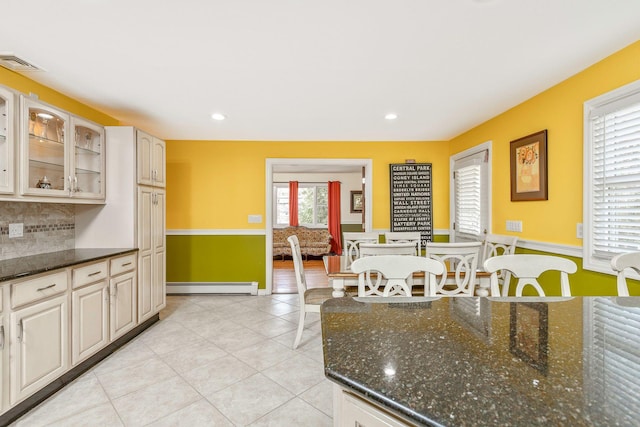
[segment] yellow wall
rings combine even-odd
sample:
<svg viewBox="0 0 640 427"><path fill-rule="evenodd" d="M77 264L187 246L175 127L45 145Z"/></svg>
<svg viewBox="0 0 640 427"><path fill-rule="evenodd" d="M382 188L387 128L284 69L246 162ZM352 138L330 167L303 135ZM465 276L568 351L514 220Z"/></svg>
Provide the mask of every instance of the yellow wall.
<svg viewBox="0 0 640 427"><path fill-rule="evenodd" d="M41 101L49 104L105 126L115 126L120 125L118 120L82 103L38 83L20 74L2 67L0 67L0 84L7 86L20 92L26 95L30 93L36 94Z"/></svg>
<svg viewBox="0 0 640 427"><path fill-rule="evenodd" d="M401 163L410 158L420 162L433 163L433 214L434 228L448 229L448 194L449 142L254 142L232 141L167 141L167 229L263 229L265 224L249 224L246 217L250 214L265 214L265 170L267 158L361 158L372 159L373 167L373 229L388 229L390 220L389 163Z"/></svg>
<svg viewBox="0 0 640 427"><path fill-rule="evenodd" d="M523 232L517 235L526 240L581 246L583 240L576 238L576 224L582 222L583 142L583 103L588 100L618 87L640 79L640 40L574 76L506 112L451 140L451 155L488 140L493 140L493 182L492 229L494 233L507 234L505 221L510 220L523 220ZM510 141L544 129L548 129L548 201L510 202Z"/></svg>

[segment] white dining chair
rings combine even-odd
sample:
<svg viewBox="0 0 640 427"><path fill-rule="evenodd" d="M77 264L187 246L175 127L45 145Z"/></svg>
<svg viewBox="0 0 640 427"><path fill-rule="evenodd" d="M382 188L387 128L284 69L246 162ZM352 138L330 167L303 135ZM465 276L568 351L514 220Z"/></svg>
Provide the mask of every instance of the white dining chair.
<svg viewBox="0 0 640 427"><path fill-rule="evenodd" d="M315 288L307 289L306 280L299 242L296 235L292 235L287 238L291 246L294 269L299 299L299 316L297 332L293 345L293 349L297 348L301 340L303 332L305 319L308 312L315 312L319 313L322 303L332 297L333 288Z"/></svg>
<svg viewBox="0 0 640 427"><path fill-rule="evenodd" d="M502 296L500 291L498 277L498 272L502 270L508 270L517 280L515 296L522 296L522 292L525 286L530 285L534 287L540 296L546 296L543 290L537 279L544 271L558 271L560 274L561 296L571 296L571 291L569 283L569 274L573 274L577 271L577 267L576 263L569 259L557 256L534 254L515 254L492 257L484 261L484 270L491 274L490 285L492 297L498 297Z"/></svg>
<svg viewBox="0 0 640 427"><path fill-rule="evenodd" d="M379 242L379 234L375 232L344 232L343 237L345 249L345 254L352 261L360 257L359 246L363 243L368 243L375 244Z"/></svg>
<svg viewBox="0 0 640 427"><path fill-rule="evenodd" d="M442 262L444 267L444 272L438 279L433 287L427 288L425 281L425 295L435 296L437 295L460 296L474 296L476 285L476 275L482 242L460 242L452 243L426 242L426 257ZM449 277L449 273L453 273L453 277Z"/></svg>
<svg viewBox="0 0 640 427"><path fill-rule="evenodd" d="M416 256L422 256L421 237L421 232L385 232L385 243L413 243L416 248Z"/></svg>
<svg viewBox="0 0 640 427"><path fill-rule="evenodd" d="M412 296L410 279L415 272L423 272L425 276L425 281L429 283L435 283L437 274L442 274L444 267L441 262L423 257L412 255L381 255L359 258L352 263L351 268L354 273L358 274L358 297L369 297Z"/></svg>
<svg viewBox="0 0 640 427"><path fill-rule="evenodd" d="M415 245L412 243L363 243L359 245L359 250L360 258L368 256L391 255L416 255Z"/></svg>
<svg viewBox="0 0 640 427"><path fill-rule="evenodd" d="M484 261L492 257L503 255L510 255L515 254L516 244L517 246L518 236L512 236L493 234L487 234L482 242L482 255L479 262L480 269L482 268ZM502 296L508 296L509 284L511 280L511 274L507 271L498 271L498 277L499 285L502 289Z"/></svg>
<svg viewBox="0 0 640 427"><path fill-rule="evenodd" d="M628 269L631 270L637 274L640 274L640 252L629 252L631 253L618 254L612 258L611 263L612 268L617 274L617 288L618 296L629 296L626 273L624 272Z"/></svg>

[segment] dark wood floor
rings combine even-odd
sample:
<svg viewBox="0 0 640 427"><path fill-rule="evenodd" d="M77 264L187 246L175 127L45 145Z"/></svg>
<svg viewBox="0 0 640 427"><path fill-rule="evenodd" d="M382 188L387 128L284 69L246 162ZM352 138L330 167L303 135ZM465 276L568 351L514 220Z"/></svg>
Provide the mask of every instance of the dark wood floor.
<svg viewBox="0 0 640 427"><path fill-rule="evenodd" d="M277 258L273 262L273 276L272 293L297 293L297 288L294 271L293 263L291 259L286 259L283 261ZM328 280L322 259L310 259L302 262L305 271L305 275L308 288L325 287L329 287Z"/></svg>

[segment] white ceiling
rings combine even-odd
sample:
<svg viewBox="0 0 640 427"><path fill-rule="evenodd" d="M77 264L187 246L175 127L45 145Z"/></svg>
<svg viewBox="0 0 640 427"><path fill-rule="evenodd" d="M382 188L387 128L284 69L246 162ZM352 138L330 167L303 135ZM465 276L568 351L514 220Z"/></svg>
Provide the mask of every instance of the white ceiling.
<svg viewBox="0 0 640 427"><path fill-rule="evenodd" d="M447 140L508 109L639 39L640 35L640 0L178 0L0 0L0 52L9 51L47 71L25 73L31 78L90 105L126 123L133 124L166 139L239 140L329 140L350 141ZM224 113L229 119L218 123L209 118L214 111ZM400 116L393 122L382 119L391 110Z"/></svg>

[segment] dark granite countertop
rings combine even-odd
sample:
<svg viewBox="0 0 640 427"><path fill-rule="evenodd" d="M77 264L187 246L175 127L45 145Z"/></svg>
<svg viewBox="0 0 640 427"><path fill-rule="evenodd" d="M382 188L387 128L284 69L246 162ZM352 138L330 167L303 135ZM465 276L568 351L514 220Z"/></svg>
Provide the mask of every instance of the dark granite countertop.
<svg viewBox="0 0 640 427"><path fill-rule="evenodd" d="M551 425L592 426L636 426L640 417L640 297L513 298L463 298L457 297L418 303L363 303L350 298L330 299L322 305L322 332L326 376L344 388L415 424L422 425L490 425L513 426Z"/></svg>
<svg viewBox="0 0 640 427"><path fill-rule="evenodd" d="M0 261L0 282L14 279L70 266L103 258L137 251L137 249L113 248L88 248L86 249L74 249L40 254L36 255L21 257Z"/></svg>

